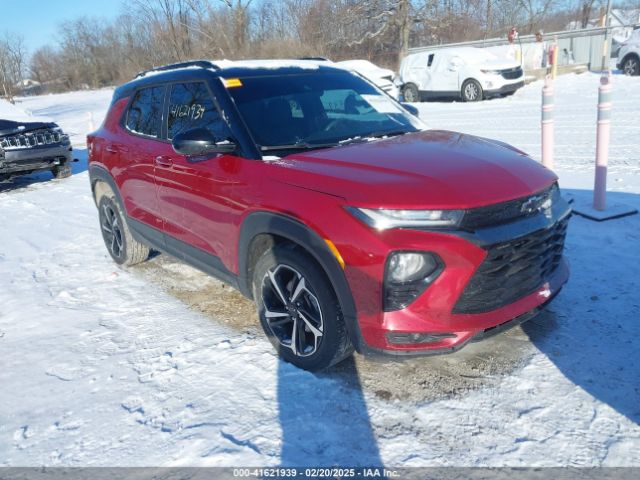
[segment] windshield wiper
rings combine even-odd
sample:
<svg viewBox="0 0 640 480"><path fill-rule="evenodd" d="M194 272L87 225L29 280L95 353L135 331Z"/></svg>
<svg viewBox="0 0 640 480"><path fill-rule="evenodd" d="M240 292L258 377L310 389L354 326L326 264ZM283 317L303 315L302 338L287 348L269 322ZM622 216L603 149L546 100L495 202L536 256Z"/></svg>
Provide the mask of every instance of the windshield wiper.
<svg viewBox="0 0 640 480"><path fill-rule="evenodd" d="M338 143L341 145L346 145L354 143L359 143L366 142L370 139L376 138L397 136L405 134L409 132L402 130L397 130L395 131L389 131L373 132L368 134L364 134L353 137L343 140Z"/></svg>
<svg viewBox="0 0 640 480"><path fill-rule="evenodd" d="M313 144L305 142L298 142L290 144L261 146L260 149L265 152L268 151L296 150L307 150L325 148L347 145L352 143L365 142L369 139L374 138L399 136L410 132L404 130L394 130L390 131L382 131L359 135L337 142L318 144Z"/></svg>
<svg viewBox="0 0 640 480"><path fill-rule="evenodd" d="M298 143L278 145L260 146L261 151L268 151L291 150L296 150L315 149L333 147L339 144L334 143L318 144L311 144L304 142L298 142Z"/></svg>
<svg viewBox="0 0 640 480"><path fill-rule="evenodd" d="M386 131L374 132L370 134L363 136L365 138L374 138L398 136L403 135L411 132L409 132L405 130L393 130L389 131Z"/></svg>

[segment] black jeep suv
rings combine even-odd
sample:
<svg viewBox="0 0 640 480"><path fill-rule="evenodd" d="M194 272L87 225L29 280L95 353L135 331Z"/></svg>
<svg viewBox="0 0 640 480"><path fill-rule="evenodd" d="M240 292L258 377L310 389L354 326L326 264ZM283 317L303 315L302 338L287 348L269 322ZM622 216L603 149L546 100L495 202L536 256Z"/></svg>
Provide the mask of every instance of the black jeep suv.
<svg viewBox="0 0 640 480"><path fill-rule="evenodd" d="M50 170L56 178L63 178L71 176L72 148L68 137L57 124L45 122L21 122L10 120L0 119L0 181L7 180L14 176L29 174L36 171Z"/></svg>

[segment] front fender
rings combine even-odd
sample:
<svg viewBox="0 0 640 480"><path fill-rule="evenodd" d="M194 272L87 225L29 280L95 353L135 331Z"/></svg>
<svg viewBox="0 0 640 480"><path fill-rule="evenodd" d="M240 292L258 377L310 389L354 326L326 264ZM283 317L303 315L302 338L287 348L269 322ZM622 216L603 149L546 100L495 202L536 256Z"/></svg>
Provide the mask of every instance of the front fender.
<svg viewBox="0 0 640 480"><path fill-rule="evenodd" d="M356 350L360 352L363 344L362 338L357 320L357 314L354 300L350 288L343 270L324 240L308 226L293 218L285 215L268 212L256 212L247 216L242 225L239 239L238 280L240 291L247 297L252 298L251 285L252 279L249 278L249 248L253 239L259 234L273 234L287 239L305 249L316 261L324 271L332 285L340 304L346 326L352 342Z"/></svg>

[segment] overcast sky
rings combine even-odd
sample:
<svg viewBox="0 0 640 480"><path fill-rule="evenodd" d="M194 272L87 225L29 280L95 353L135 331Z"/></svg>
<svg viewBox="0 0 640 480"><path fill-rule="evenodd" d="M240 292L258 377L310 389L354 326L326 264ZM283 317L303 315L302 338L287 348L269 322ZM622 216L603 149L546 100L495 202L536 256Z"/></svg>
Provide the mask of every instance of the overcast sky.
<svg viewBox="0 0 640 480"><path fill-rule="evenodd" d="M8 33L17 33L23 36L30 54L39 47L47 44L53 46L57 43L57 29L59 24L66 20L71 20L81 16L85 16L113 18L120 12L121 0L0 0L1 19L0 24L0 34Z"/></svg>

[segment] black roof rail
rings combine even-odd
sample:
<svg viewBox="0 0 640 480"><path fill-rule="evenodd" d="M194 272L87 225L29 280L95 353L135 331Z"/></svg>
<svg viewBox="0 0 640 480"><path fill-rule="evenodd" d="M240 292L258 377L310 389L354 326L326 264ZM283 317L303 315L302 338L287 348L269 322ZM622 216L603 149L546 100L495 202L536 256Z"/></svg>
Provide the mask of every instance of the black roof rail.
<svg viewBox="0 0 640 480"><path fill-rule="evenodd" d="M220 67L213 62L208 60L192 60L194 61L189 61L170 64L152 68L148 70L142 71L137 74L135 78L141 77L148 73L153 72L158 72L190 67L197 67L205 69L209 69L220 70Z"/></svg>

